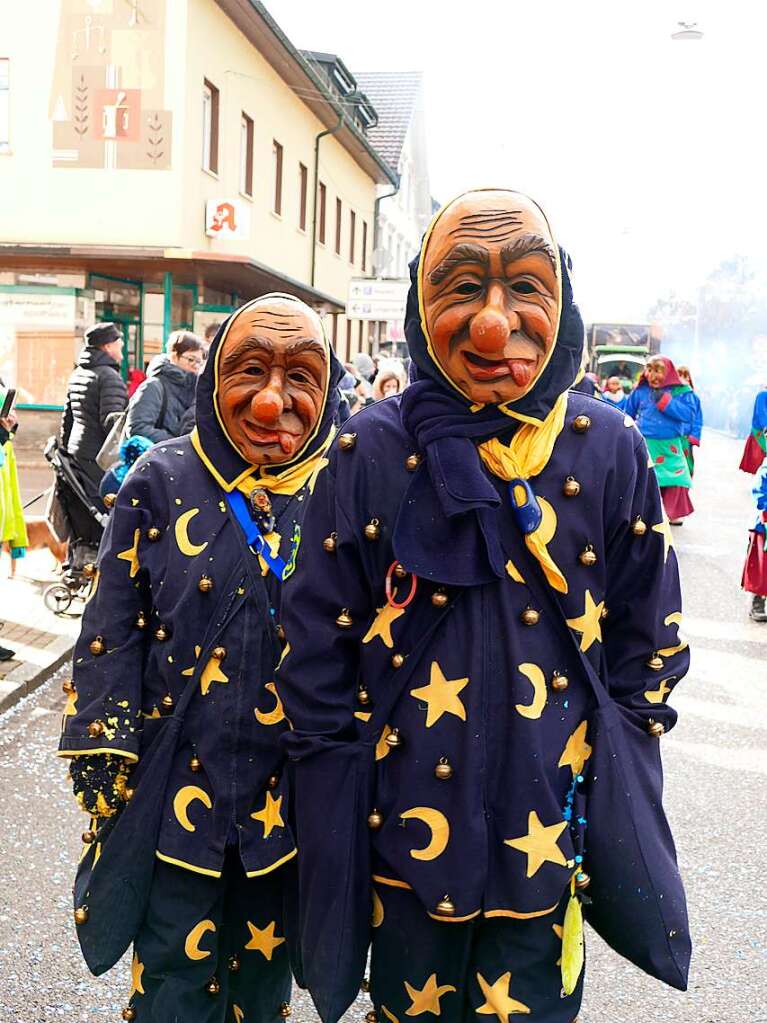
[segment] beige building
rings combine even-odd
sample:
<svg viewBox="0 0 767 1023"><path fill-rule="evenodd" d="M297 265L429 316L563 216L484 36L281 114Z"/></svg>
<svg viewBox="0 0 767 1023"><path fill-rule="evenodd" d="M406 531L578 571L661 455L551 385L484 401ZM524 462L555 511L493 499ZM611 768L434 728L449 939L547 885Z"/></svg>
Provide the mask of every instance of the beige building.
<svg viewBox="0 0 767 1023"><path fill-rule="evenodd" d="M392 185L396 177L365 135L376 122L375 110L360 92L341 93L291 43L257 0L36 0L35 4L0 4L0 372L16 383L23 407L54 410L60 405L83 329L96 319L120 322L128 341L126 368L142 367L174 328L203 329L245 300L270 290L290 290L321 311L342 359L368 346L368 324L344 318L348 279L370 274L377 186Z"/></svg>

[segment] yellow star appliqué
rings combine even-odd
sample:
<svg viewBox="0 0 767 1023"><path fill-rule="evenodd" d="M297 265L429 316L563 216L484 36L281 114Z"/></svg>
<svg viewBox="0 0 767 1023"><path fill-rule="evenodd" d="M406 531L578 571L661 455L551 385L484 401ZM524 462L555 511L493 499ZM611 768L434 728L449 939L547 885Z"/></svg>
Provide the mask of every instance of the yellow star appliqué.
<svg viewBox="0 0 767 1023"><path fill-rule="evenodd" d="M260 929L248 920L247 925L250 932L250 939L245 946L245 950L256 950L262 953L267 960L271 961L275 949L286 942L286 938L275 936L276 922L272 921L266 928Z"/></svg>
<svg viewBox="0 0 767 1023"><path fill-rule="evenodd" d="M530 1014L530 1008L510 996L511 972L506 972L491 986L478 972L476 977L486 1002L476 1010L477 1014L490 1015L495 1014L501 1023L508 1023L509 1016L515 1014Z"/></svg>
<svg viewBox="0 0 767 1023"><path fill-rule="evenodd" d="M139 960L138 956L134 953L131 968L131 988L129 996L129 1000L137 993L143 995L145 992L142 983L142 977L145 967Z"/></svg>
<svg viewBox="0 0 767 1023"><path fill-rule="evenodd" d="M583 721L568 739L566 745L558 763L558 767L570 766L574 777L581 774L585 764L592 752L592 748L586 741L587 721Z"/></svg>
<svg viewBox="0 0 767 1023"><path fill-rule="evenodd" d="M222 670L220 660L211 656L201 674L200 679L201 692L203 696L207 695L213 682L224 684L229 682L229 678Z"/></svg>
<svg viewBox="0 0 767 1023"><path fill-rule="evenodd" d="M262 822L264 829L264 838L268 838L275 827L285 827L281 814L282 795L275 799L272 797L271 793L267 791L265 804L263 809L250 815L252 819Z"/></svg>
<svg viewBox="0 0 767 1023"><path fill-rule="evenodd" d="M667 685L668 680L662 680L658 689L654 690L649 690L644 692L645 699L652 704L658 704L663 703L665 696L671 692L671 687Z"/></svg>
<svg viewBox="0 0 767 1023"><path fill-rule="evenodd" d="M439 664L435 661L431 665L429 684L410 691L410 695L416 699L421 700L427 704L426 728L430 728L446 713L452 714L466 722L466 710L459 696L460 692L469 684L469 677L453 680L447 680Z"/></svg>
<svg viewBox="0 0 767 1023"><path fill-rule="evenodd" d="M663 537L664 545L664 565L667 560L669 550L673 547L673 537L669 521L666 515L663 513L662 521L652 526L652 530Z"/></svg>
<svg viewBox="0 0 767 1023"><path fill-rule="evenodd" d="M380 608L362 642L366 644L372 641L375 637L379 637L388 649L392 649L394 645L392 634L392 624L405 613L404 609L393 607L387 603L384 607Z"/></svg>
<svg viewBox="0 0 767 1023"><path fill-rule="evenodd" d="M595 641L602 643L602 636L600 620L604 604L602 600L596 605L588 588L585 593L585 605L583 615L567 620L567 624L574 630L581 633L580 650L586 652Z"/></svg>
<svg viewBox="0 0 767 1023"><path fill-rule="evenodd" d="M138 556L138 550L140 538L140 529L134 530L134 541L131 547L117 554L117 559L127 561L130 565L129 578L133 578L138 573L140 566Z"/></svg>
<svg viewBox="0 0 767 1023"><path fill-rule="evenodd" d="M532 877L546 861L562 866L566 866L566 858L557 844L557 840L568 825L565 821L545 827L534 810L529 812L528 825L528 834L514 839L505 840L505 844L526 854L528 858L527 867L527 878Z"/></svg>
<svg viewBox="0 0 767 1023"><path fill-rule="evenodd" d="M438 985L436 974L432 974L422 989L416 989L406 981L404 985L412 1004L406 1011L406 1016L417 1016L425 1012L429 1012L437 1016L441 1015L440 999L444 994L457 991L453 985Z"/></svg>

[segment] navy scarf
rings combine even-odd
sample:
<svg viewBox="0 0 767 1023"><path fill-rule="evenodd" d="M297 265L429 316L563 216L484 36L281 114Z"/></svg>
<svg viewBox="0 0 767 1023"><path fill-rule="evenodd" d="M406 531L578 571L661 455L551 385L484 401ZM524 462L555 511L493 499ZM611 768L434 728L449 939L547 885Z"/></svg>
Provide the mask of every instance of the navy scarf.
<svg viewBox="0 0 767 1023"><path fill-rule="evenodd" d="M431 357L421 325L418 295L418 256L410 265L411 284L407 301L405 330L412 361L411 382L400 397L401 422L418 450L425 454L427 463L416 471L405 495L393 535L394 554L410 572L446 585L467 586L492 582L505 576L505 559L500 540L501 497L482 466L476 445L492 437L510 437L520 424L491 404L472 414L469 401L451 387ZM515 412L542 420L550 412L559 396L571 386L580 368L584 338L583 320L573 298L567 255L559 249L562 278L562 304L559 328L551 358L531 391L512 406Z"/></svg>

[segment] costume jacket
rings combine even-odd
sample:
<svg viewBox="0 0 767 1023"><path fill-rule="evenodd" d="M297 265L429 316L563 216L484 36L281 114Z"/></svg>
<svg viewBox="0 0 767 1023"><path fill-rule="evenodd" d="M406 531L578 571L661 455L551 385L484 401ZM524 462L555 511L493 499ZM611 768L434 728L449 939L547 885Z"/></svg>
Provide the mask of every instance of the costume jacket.
<svg viewBox="0 0 767 1023"><path fill-rule="evenodd" d="M685 385L660 388L661 396L657 398L655 392L649 386L644 379L626 398L625 412L635 420L643 436L652 439L669 439L677 437L685 437L692 432L699 413L699 403L693 391Z"/></svg>
<svg viewBox="0 0 767 1023"><path fill-rule="evenodd" d="M97 572L74 654L74 686L66 708L59 753L65 757L112 751L136 762L189 684L197 690L188 706L167 789L157 851L158 858L209 876L220 876L226 844L237 843L245 870L251 876L268 873L296 854L288 822L288 795L278 740L287 720L274 686L274 671L279 656L281 581L247 546L227 496L254 475L254 467L243 461L226 437L214 407L214 371L227 325L222 325L199 385L197 431L193 436L158 444L138 461L120 489L99 553ZM330 386L321 421L307 448L287 471L258 476L260 486L270 492L275 525L265 541L289 563L299 543L306 494L324 460L320 456L333 430L337 388ZM265 621L254 595L257 587L265 587L270 613ZM101 722L100 735L88 733L93 722ZM333 377L341 376L333 358Z"/></svg>

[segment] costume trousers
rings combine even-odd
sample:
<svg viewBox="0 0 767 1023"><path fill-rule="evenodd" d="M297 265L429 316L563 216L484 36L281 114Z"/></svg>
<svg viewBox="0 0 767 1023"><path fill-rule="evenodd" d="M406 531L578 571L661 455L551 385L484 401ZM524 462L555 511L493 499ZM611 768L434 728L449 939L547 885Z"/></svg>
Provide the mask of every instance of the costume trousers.
<svg viewBox="0 0 767 1023"><path fill-rule="evenodd" d="M439 922L431 918L411 891L375 886L383 908L383 919L373 932L371 971L371 994L380 1023L404 1023L413 1016L427 1023L437 1014L441 1023L478 1023L486 1016L508 1023L513 1015L528 1015L538 1023L575 1023L582 997L583 973L575 991L569 996L563 996L560 967L561 933L566 901L553 913L531 920L479 916L467 922Z"/></svg>
<svg viewBox="0 0 767 1023"><path fill-rule="evenodd" d="M228 851L220 880L158 861L153 882L148 911L135 942L129 1003L137 1023L278 1023L281 1007L290 1000L291 980L288 950L283 931L283 903L287 872L286 867L261 877L247 878L237 853Z"/></svg>

